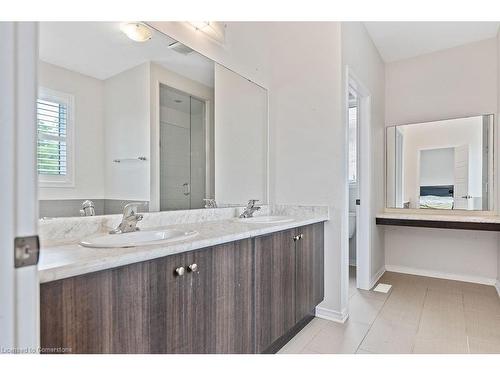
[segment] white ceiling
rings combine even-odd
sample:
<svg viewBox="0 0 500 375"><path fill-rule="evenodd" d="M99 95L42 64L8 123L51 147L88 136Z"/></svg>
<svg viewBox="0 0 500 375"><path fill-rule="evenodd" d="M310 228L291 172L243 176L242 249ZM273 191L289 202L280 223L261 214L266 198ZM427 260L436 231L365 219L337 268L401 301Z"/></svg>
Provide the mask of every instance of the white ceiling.
<svg viewBox="0 0 500 375"><path fill-rule="evenodd" d="M153 35L151 40L141 43L130 40L120 29L120 22L41 22L39 47L40 59L49 63L99 79L103 80L147 61L152 61L172 71L209 86L213 88L214 74L214 68L213 61L195 52L184 55L167 48L174 40L159 32L153 30Z"/></svg>
<svg viewBox="0 0 500 375"><path fill-rule="evenodd" d="M385 62L389 62L404 59L477 41L495 37L497 34L500 22L363 22L366 28Z"/></svg>

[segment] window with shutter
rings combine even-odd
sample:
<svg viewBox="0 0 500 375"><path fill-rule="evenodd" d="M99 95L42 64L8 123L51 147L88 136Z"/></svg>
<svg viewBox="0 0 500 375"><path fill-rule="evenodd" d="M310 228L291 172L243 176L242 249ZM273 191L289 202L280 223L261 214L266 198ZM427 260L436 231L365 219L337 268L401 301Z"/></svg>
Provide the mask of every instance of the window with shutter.
<svg viewBox="0 0 500 375"><path fill-rule="evenodd" d="M38 135L37 146L37 165L40 187L73 186L72 144L73 118L73 96L44 88L40 88L36 105L37 117L37 131Z"/></svg>

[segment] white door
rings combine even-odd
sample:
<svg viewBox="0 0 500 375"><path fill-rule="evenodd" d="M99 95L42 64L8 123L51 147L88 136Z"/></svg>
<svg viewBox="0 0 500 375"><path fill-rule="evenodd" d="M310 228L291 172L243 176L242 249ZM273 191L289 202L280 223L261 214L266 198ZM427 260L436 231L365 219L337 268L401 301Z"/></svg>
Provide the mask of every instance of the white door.
<svg viewBox="0 0 500 375"><path fill-rule="evenodd" d="M25 254L27 259L31 260L30 254L37 255L36 243L31 245L27 237L36 235L38 211L37 197L36 150L36 128L35 107L37 82L36 78L38 54L37 44L38 24L31 22L0 22L0 169L1 173L0 186L0 205L2 212L2 220L0 230L0 352L35 352L39 345L38 322L38 293L39 287L37 265L16 267L14 256L14 242L16 238L25 238L26 243L20 248L19 254Z"/></svg>
<svg viewBox="0 0 500 375"><path fill-rule="evenodd" d="M454 159L454 209L469 209L472 200L469 194L469 149L468 145L464 145L455 147Z"/></svg>

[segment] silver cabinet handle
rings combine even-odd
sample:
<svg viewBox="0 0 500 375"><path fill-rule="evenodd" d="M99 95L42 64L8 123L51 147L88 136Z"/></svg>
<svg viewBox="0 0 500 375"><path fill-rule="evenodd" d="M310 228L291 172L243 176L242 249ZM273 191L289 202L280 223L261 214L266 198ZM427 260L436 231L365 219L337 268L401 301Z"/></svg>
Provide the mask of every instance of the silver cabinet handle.
<svg viewBox="0 0 500 375"><path fill-rule="evenodd" d="M188 266L189 271L194 272L196 272L198 269L198 265L195 263L192 264Z"/></svg>
<svg viewBox="0 0 500 375"><path fill-rule="evenodd" d="M185 272L185 268L181 266L181 267L176 268L175 272L177 276L183 276Z"/></svg>

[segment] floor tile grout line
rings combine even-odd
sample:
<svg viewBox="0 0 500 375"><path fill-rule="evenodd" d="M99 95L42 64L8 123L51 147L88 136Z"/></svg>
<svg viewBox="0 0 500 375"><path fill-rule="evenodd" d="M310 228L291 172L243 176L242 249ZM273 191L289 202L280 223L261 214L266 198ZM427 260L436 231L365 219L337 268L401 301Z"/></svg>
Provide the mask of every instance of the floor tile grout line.
<svg viewBox="0 0 500 375"><path fill-rule="evenodd" d="M313 334L311 338L309 339L299 351L299 352L305 349L316 337L317 336L318 336L322 329L318 328L317 332ZM327 324L329 323L325 323L325 325Z"/></svg>
<svg viewBox="0 0 500 375"><path fill-rule="evenodd" d="M463 310L462 308L463 313L463 317L464 321L466 338L467 348L467 353L470 354L469 334L467 326L466 318L465 313L465 297L464 292L462 288L460 288L461 294L462 304Z"/></svg>
<svg viewBox="0 0 500 375"><path fill-rule="evenodd" d="M429 288L426 286L424 298L421 307L418 321L417 330L412 344L411 353L409 354L414 354L415 347L416 341L416 337L417 337L421 327L420 328L423 312L424 308L428 293Z"/></svg>
<svg viewBox="0 0 500 375"><path fill-rule="evenodd" d="M360 341L355 351L355 353L360 349L361 345L366 337L370 331L373 325L377 319L388 300L392 294L392 290L387 297L377 313L377 314L373 320L369 325L368 329L365 334Z"/></svg>

